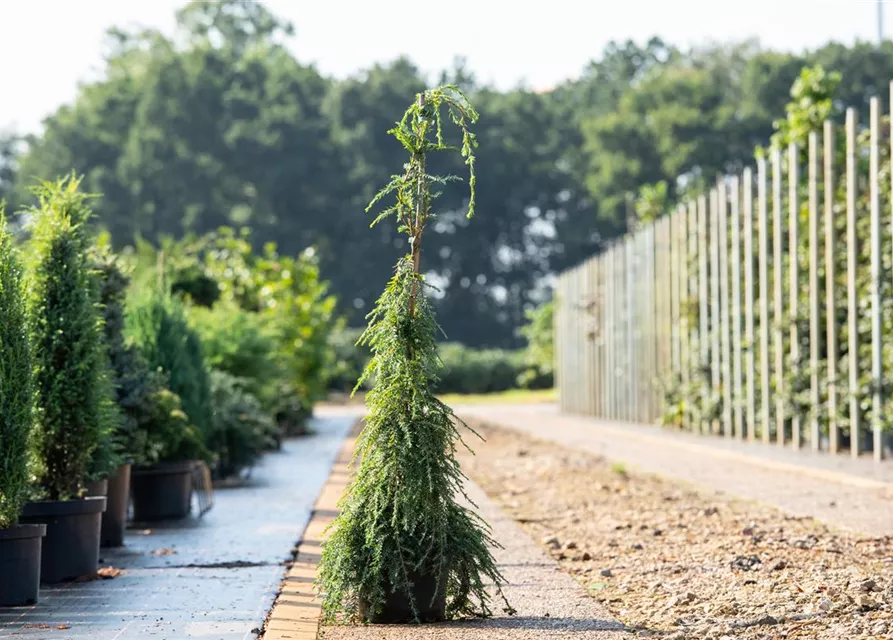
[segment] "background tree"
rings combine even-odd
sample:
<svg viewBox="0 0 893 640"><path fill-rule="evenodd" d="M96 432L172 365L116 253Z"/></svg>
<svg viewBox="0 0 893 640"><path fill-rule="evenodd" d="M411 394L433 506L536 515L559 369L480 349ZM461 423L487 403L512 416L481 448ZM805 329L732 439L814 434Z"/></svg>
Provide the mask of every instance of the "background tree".
<svg viewBox="0 0 893 640"><path fill-rule="evenodd" d="M370 232L355 225L364 206L401 156L401 147L384 133L393 123L390 117L427 84L424 75L406 57L375 66L338 81L295 59L286 46L293 29L261 4L225 0L215 3L193 2L178 13L176 32L169 36L151 30L111 31L107 39L104 75L80 88L76 99L47 118L42 133L29 137L19 158L0 143L0 192L17 206L31 201L27 189L36 177L52 177L74 169L84 175L85 188L105 195L96 205L98 221L110 231L117 248L133 242L135 233L156 244L162 236L202 235L222 225L251 227L255 249L274 239L283 255L295 255L314 244L321 273L351 325L359 326L378 295L372 284L387 277L394 262L408 247L385 226ZM766 51L754 42L684 49L655 38L644 43L610 42L577 77L541 93L518 87L502 91L478 82L461 60L440 74L442 82L461 85L486 115L478 125L482 163L490 168L478 195L482 215L473 233L462 233L464 193L453 184L443 187L443 214L431 227L425 273L440 290L433 301L448 339L476 346L518 347L525 312L547 298L552 275L594 253L626 229L647 185L666 184L665 207L750 160L754 146L766 144L789 99L788 91L804 66L819 63L842 76L834 96L839 104L865 105L860 121L867 119L867 95L884 94L893 70L893 43L833 44L797 54ZM439 171L456 172L455 160L444 159Z"/></svg>

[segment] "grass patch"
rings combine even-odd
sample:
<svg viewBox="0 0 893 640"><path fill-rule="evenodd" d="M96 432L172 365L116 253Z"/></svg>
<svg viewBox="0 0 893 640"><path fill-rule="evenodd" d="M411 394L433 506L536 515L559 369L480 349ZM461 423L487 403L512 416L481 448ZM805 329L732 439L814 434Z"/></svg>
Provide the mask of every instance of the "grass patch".
<svg viewBox="0 0 893 640"><path fill-rule="evenodd" d="M557 390L553 388L537 390L517 389L485 394L444 394L438 396L441 401L449 405L460 404L521 403L543 403L556 402L558 398Z"/></svg>

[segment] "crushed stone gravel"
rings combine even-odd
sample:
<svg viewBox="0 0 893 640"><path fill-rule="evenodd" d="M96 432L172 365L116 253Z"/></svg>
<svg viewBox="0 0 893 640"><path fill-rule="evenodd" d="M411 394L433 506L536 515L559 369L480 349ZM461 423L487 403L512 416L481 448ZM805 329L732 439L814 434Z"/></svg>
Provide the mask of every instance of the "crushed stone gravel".
<svg viewBox="0 0 893 640"><path fill-rule="evenodd" d="M472 425L486 437L486 442L469 441L477 455L463 454L463 469L518 525L589 592L591 600L601 604L636 636L683 640L775 639L822 640L893 638L893 539L838 532L810 518L788 515L774 508L631 470L579 449L573 450L520 433L482 424ZM550 604L565 599L557 593L549 596Z"/></svg>

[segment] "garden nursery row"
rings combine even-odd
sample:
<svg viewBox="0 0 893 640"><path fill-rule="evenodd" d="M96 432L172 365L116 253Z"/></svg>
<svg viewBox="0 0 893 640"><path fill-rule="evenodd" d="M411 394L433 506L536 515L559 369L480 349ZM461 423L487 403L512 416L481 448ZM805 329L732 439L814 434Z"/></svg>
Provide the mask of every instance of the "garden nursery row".
<svg viewBox="0 0 893 640"><path fill-rule="evenodd" d="M320 279L312 250L294 259L280 256L273 245L255 253L249 234L223 229L204 237L160 242L160 249L139 240L134 248L115 254L107 235L96 232L91 220L91 195L84 193L75 175L36 187L36 205L0 227L0 577L0 605L13 606L37 602L39 583L56 583L97 573L100 545L121 546L131 501L133 521L185 518L189 513L194 471L218 481L245 473L265 451L276 448L284 435L300 433L315 401L323 396L335 302Z"/></svg>
<svg viewBox="0 0 893 640"><path fill-rule="evenodd" d="M0 607L36 603L40 583L53 584L97 573L100 546L122 546L128 519L140 523L188 517L195 479L219 482L245 475L264 452L278 448L284 436L303 434L314 403L333 391L351 391L371 355L368 348L357 344L359 331L346 328L319 270L312 247L295 258L280 255L273 244L256 251L249 231L224 228L200 237L164 238L156 245L139 239L130 247L114 252L109 234L97 231L90 207L96 196L84 192L76 175L35 186L35 204L7 220L0 210L0 572ZM551 387L551 357L539 358L533 345L551 341L550 322L550 306L531 312L527 350L476 350L457 344L443 344L439 392L480 393L523 387Z"/></svg>

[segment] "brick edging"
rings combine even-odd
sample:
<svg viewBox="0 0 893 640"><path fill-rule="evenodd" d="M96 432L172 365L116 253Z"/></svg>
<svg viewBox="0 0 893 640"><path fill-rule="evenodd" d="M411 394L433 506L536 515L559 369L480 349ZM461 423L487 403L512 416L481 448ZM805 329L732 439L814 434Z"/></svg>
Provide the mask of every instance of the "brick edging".
<svg viewBox="0 0 893 640"><path fill-rule="evenodd" d="M295 559L289 566L260 636L264 640L317 640L321 614L321 604L315 594L314 588L325 530L334 519L338 511L338 503L348 483L349 477L349 464L353 456L356 439L360 424L358 423L344 442L333 465L329 476L316 501L309 521L295 550Z"/></svg>

